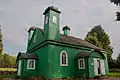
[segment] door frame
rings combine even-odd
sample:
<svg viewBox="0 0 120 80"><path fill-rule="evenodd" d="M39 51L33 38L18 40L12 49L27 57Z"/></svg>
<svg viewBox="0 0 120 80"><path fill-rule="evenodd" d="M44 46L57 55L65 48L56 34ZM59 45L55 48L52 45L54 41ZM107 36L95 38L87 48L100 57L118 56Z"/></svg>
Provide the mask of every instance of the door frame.
<svg viewBox="0 0 120 80"><path fill-rule="evenodd" d="M93 58L94 68L94 73L95 77L97 75L105 74L105 67L104 60L103 59ZM97 63L98 59L100 62L100 74L98 74L98 61Z"/></svg>

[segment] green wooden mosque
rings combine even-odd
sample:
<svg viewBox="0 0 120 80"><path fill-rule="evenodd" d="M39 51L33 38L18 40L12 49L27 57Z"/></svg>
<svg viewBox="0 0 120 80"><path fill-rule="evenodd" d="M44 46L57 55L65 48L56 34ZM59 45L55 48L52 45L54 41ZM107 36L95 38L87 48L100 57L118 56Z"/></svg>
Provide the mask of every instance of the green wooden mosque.
<svg viewBox="0 0 120 80"><path fill-rule="evenodd" d="M35 27L31 27L28 32L29 33L28 37L27 50L25 53L19 52L17 56L17 75L19 75L21 79L26 78L24 77L42 76L47 79L57 79L74 77L91 78L96 76L105 75L109 73L108 68L107 56L106 52L102 49L81 39L76 37L70 36L70 28L67 26L63 27L63 34L60 34L60 14L61 12L55 7L51 6L47 8L43 14L44 14L44 29L42 29Z"/></svg>

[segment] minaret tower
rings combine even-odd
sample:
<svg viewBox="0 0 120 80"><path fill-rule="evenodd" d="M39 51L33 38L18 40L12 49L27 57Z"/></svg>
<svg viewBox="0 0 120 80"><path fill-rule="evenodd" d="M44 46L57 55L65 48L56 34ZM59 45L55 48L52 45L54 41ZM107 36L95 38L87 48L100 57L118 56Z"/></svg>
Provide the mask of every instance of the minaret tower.
<svg viewBox="0 0 120 80"><path fill-rule="evenodd" d="M58 8L51 6L47 8L43 14L45 15L44 20L44 35L46 39L57 40L61 39L60 38L60 32L59 28L60 24L60 17L59 16L61 12L58 10Z"/></svg>

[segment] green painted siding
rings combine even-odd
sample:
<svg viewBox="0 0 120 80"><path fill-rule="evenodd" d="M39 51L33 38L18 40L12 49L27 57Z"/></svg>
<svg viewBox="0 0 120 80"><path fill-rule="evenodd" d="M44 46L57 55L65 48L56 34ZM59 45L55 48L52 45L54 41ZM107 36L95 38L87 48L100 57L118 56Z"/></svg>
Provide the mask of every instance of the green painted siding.
<svg viewBox="0 0 120 80"><path fill-rule="evenodd" d="M60 22L59 17L59 13L57 13L54 11L50 10L49 12L45 14L44 27L44 31L45 37L46 39L59 40L60 38L60 33L59 28L60 24L59 26ZM53 16L56 16L57 19L57 23L54 23L53 20ZM46 25L46 17L48 17L48 22Z"/></svg>
<svg viewBox="0 0 120 80"><path fill-rule="evenodd" d="M103 53L105 56L106 57L105 62L105 70L106 74L109 74L109 70L108 66L107 55L106 53Z"/></svg>
<svg viewBox="0 0 120 80"><path fill-rule="evenodd" d="M85 70L82 71L80 72L78 69L78 64L76 62L76 58L75 60L76 55L80 53L81 52L85 51L88 52L85 50L79 49L67 47L62 46L50 45L50 50L49 48L50 56L50 62L51 70L50 68L51 74L51 78L59 78L64 77L62 78L67 77L78 76L82 76L80 75L84 73L86 74L87 76L86 72L83 71ZM60 66L60 54L63 50L67 52L66 53L68 54L68 66ZM87 59L85 59L85 62L87 62ZM87 68L85 69L87 72ZM83 72L83 73L80 73L82 72Z"/></svg>
<svg viewBox="0 0 120 80"><path fill-rule="evenodd" d="M94 77L95 76L94 71L94 62L93 59L95 58L99 58L97 59L103 60L103 58L105 61L105 74L109 73L108 72L107 59L105 59L104 58L104 57L100 55L103 53L99 53L94 51L94 53L93 51L88 59L89 71L89 77Z"/></svg>
<svg viewBox="0 0 120 80"><path fill-rule="evenodd" d="M38 57L39 55L39 59L37 60L36 61L35 70L31 70L29 69L28 71L27 66L27 60L24 60L24 65L22 65L23 69L22 67L23 72L21 74L23 78L26 77L39 76L43 76L47 78L49 78L49 71L50 73L49 64L49 58L48 45L44 45L46 46L42 46L42 47L37 49L33 51L29 51L30 53L37 54Z"/></svg>
<svg viewBox="0 0 120 80"><path fill-rule="evenodd" d="M30 42L29 44L28 42L27 51L29 51L30 50L45 40L44 36L42 32L39 31L41 30L36 29L35 28L34 33ZM34 36L35 38L35 44L34 41ZM36 36L38 37L35 37Z"/></svg>
<svg viewBox="0 0 120 80"><path fill-rule="evenodd" d="M93 57L89 57L88 60L88 64L89 68L88 69L89 77L94 77L94 66Z"/></svg>
<svg viewBox="0 0 120 80"><path fill-rule="evenodd" d="M94 77L95 76L94 71L94 60L93 62L94 58L97 58L102 59L101 55L98 53L94 51L94 53L93 51L88 59L89 67L89 77Z"/></svg>
<svg viewBox="0 0 120 80"><path fill-rule="evenodd" d="M35 69L27 69L27 60L22 60L21 71L21 77L24 78L29 77L36 76L37 72L36 73L37 69L36 71L37 68L35 66Z"/></svg>
<svg viewBox="0 0 120 80"><path fill-rule="evenodd" d="M37 54L39 56L39 60L37 60L36 64L37 72L37 76L43 76L47 78L49 77L49 58L48 45L46 45L42 47L31 53Z"/></svg>
<svg viewBox="0 0 120 80"><path fill-rule="evenodd" d="M76 64L77 68L76 72L78 73L76 75L79 77L85 78L88 77L88 58L86 58L88 57L84 58L85 64L85 69L78 69L78 63ZM78 58L77 61L75 62L78 62ZM82 57L82 59L83 59L83 58Z"/></svg>
<svg viewBox="0 0 120 80"><path fill-rule="evenodd" d="M104 58L104 57L100 55L103 53L99 53L94 51L90 54L90 57L95 58L105 59Z"/></svg>
<svg viewBox="0 0 120 80"><path fill-rule="evenodd" d="M85 62L85 69L81 70L78 69L78 61L79 60L75 59L76 55L80 53L81 52L91 52L91 50L83 47L83 50L81 46L81 49L76 47L68 46L70 47L66 46L66 48L64 45L60 45L50 44L46 43L48 44L44 45L37 49L32 51L32 52L30 50L30 54L31 53L37 54L39 56L39 60L37 60L36 65L36 70L37 72L32 73L37 76L44 76L46 78L60 78L73 77L71 76L78 77L93 77L95 76L94 73L93 58L97 58L102 59L104 58L100 53L93 51L89 57L86 57L84 58ZM68 55L68 66L60 66L60 54L64 49ZM27 64L26 62L25 64ZM28 72L30 72L29 70ZM106 68L107 70L107 67Z"/></svg>

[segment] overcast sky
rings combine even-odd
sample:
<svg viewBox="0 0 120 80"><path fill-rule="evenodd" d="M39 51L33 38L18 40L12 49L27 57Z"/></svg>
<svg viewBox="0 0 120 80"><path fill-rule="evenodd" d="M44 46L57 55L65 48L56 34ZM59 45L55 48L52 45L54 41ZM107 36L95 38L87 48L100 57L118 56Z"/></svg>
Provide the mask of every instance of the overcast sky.
<svg viewBox="0 0 120 80"><path fill-rule="evenodd" d="M80 38L84 39L87 33L91 29L96 25L97 25L101 24L106 33L109 34L112 46L114 47L114 51L113 55L114 59L118 54L120 51L120 35L119 37L120 29L120 22L115 22L114 20L116 19L115 12L117 11L117 7L109 2L109 0L0 0L0 24L2 25L2 29L4 48L4 52L8 53L11 55L18 55L16 54L20 51L26 51L27 37L27 32L29 28L30 27L34 25L38 27L43 28L43 22L44 18L43 13L44 11L47 7L52 5L58 7L61 12L62 12L60 16L60 28L61 30L63 26L68 25L71 29L71 35Z"/></svg>

